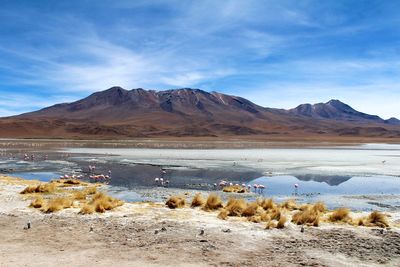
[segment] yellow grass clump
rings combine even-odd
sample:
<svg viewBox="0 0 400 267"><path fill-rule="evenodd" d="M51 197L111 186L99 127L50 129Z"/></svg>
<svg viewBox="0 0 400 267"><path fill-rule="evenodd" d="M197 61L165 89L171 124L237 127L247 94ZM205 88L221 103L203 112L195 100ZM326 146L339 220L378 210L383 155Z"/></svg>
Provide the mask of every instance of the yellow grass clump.
<svg viewBox="0 0 400 267"><path fill-rule="evenodd" d="M56 190L57 186L53 183L46 183L44 184L40 184L36 186L30 186L26 187L23 191L19 192L22 194L37 193L52 193Z"/></svg>
<svg viewBox="0 0 400 267"><path fill-rule="evenodd" d="M278 228L277 227L277 222L275 221L270 220L272 221L268 221L266 225L266 229Z"/></svg>
<svg viewBox="0 0 400 267"><path fill-rule="evenodd" d="M388 227L389 227L389 225L388 220L386 215L382 213L377 211L373 211L369 216L362 218L358 219L358 222L356 222L356 225L363 226L371 227L375 226L383 228Z"/></svg>
<svg viewBox="0 0 400 267"><path fill-rule="evenodd" d="M352 220L350 216L350 212L349 209L345 208L340 208L336 210L331 214L329 215L328 220L331 222L338 222L347 223L352 222Z"/></svg>
<svg viewBox="0 0 400 267"><path fill-rule="evenodd" d="M92 198L92 200L89 204L93 205L96 212L104 213L107 210L111 210L119 206L121 206L125 203L123 201L116 199L101 192L97 192Z"/></svg>
<svg viewBox="0 0 400 267"><path fill-rule="evenodd" d="M44 210L44 212L49 213L59 211L66 208L70 208L72 205L72 199L65 197L60 197L58 198L50 199L48 202L47 206Z"/></svg>
<svg viewBox="0 0 400 267"><path fill-rule="evenodd" d="M260 207L261 207L265 210L273 209L276 208L276 204L274 203L272 198L268 199L261 199L257 200L258 203Z"/></svg>
<svg viewBox="0 0 400 267"><path fill-rule="evenodd" d="M229 217L228 216L229 212L225 209L222 209L218 215L217 217L220 219L225 220Z"/></svg>
<svg viewBox="0 0 400 267"><path fill-rule="evenodd" d="M239 185L233 185L231 186L226 186L223 188L223 192L234 193L245 193L246 191L246 189Z"/></svg>
<svg viewBox="0 0 400 267"><path fill-rule="evenodd" d="M230 198L225 208L228 212L228 216L241 216L243 212L247 207L247 204L245 200L244 199L240 199Z"/></svg>
<svg viewBox="0 0 400 267"><path fill-rule="evenodd" d="M85 200L87 196L87 194L85 190L78 190L80 191L75 191L73 194L73 198L76 200Z"/></svg>
<svg viewBox="0 0 400 267"><path fill-rule="evenodd" d="M291 211L294 210L298 210L300 207L294 199L290 199L286 201L282 203L281 203L280 207L287 210Z"/></svg>
<svg viewBox="0 0 400 267"><path fill-rule="evenodd" d="M185 206L186 202L185 198L177 196L172 196L167 200L166 204L170 209L181 208L183 208Z"/></svg>
<svg viewBox="0 0 400 267"><path fill-rule="evenodd" d="M80 180L72 179L66 179L68 180L63 180L64 185L65 184L72 185L77 185L81 184L81 181Z"/></svg>
<svg viewBox="0 0 400 267"><path fill-rule="evenodd" d="M268 210L268 215L270 216L271 220L279 220L281 216L282 213L280 209L278 208L280 207L276 207L270 210Z"/></svg>
<svg viewBox="0 0 400 267"><path fill-rule="evenodd" d="M85 191L87 195L92 195L97 193L97 188L94 186L93 186L86 188Z"/></svg>
<svg viewBox="0 0 400 267"><path fill-rule="evenodd" d="M45 202L42 196L38 195L31 203L30 206L36 208L40 208L44 207Z"/></svg>
<svg viewBox="0 0 400 267"><path fill-rule="evenodd" d="M205 203L206 202L205 199L203 199L200 193L197 193L193 198L191 203L191 207L196 207L203 206Z"/></svg>
<svg viewBox="0 0 400 267"><path fill-rule="evenodd" d="M85 205L84 204L79 212L79 214L90 214L94 213L95 209L96 208L92 205L86 204Z"/></svg>
<svg viewBox="0 0 400 267"><path fill-rule="evenodd" d="M321 217L320 213L312 208L312 206L304 210L296 212L292 217L292 222L298 225L306 225L319 226L320 221Z"/></svg>
<svg viewBox="0 0 400 267"><path fill-rule="evenodd" d="M251 203L250 202L244 210L243 209L242 216L249 217L256 215L258 213L260 213L259 209L261 209L256 201Z"/></svg>
<svg viewBox="0 0 400 267"><path fill-rule="evenodd" d="M206 202L203 207L203 210L208 211L216 210L222 208L223 206L222 199L221 201L220 197L216 194L213 193L209 195L206 201Z"/></svg>
<svg viewBox="0 0 400 267"><path fill-rule="evenodd" d="M283 229L285 226L285 222L286 224L287 218L285 216L281 216L277 224L276 228L281 229Z"/></svg>
<svg viewBox="0 0 400 267"><path fill-rule="evenodd" d="M388 227L389 225L386 215L377 211L373 211L367 218L368 223L375 225L382 228Z"/></svg>
<svg viewBox="0 0 400 267"><path fill-rule="evenodd" d="M322 202L316 202L316 203L312 205L312 209L317 212L323 213L327 211L327 209L326 205Z"/></svg>

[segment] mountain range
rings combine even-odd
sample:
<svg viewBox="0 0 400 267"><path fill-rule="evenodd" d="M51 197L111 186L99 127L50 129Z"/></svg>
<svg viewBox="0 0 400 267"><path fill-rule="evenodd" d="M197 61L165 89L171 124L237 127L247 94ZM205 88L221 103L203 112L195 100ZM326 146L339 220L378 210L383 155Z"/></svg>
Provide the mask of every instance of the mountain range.
<svg viewBox="0 0 400 267"><path fill-rule="evenodd" d="M339 100L331 100L327 103L309 104L303 104L288 110L262 107L246 99L216 92L208 92L198 89L186 88L162 91L138 89L126 90L120 87L113 87L106 90L94 93L87 97L75 102L58 104L36 111L10 117L0 118L0 137L37 138L98 138L125 139L143 137L233 137L265 139L265 140L288 137L298 139L323 137L327 139L342 137L371 138L400 138L400 121L395 118L385 120L375 115L370 115L357 111Z"/></svg>

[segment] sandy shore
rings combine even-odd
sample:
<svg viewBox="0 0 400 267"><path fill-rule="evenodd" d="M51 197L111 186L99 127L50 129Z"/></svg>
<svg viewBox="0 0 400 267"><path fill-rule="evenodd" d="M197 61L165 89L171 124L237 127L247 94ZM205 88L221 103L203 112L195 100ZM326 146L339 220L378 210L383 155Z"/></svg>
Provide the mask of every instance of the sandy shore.
<svg viewBox="0 0 400 267"><path fill-rule="evenodd" d="M398 213L392 213L390 219L392 226L389 230L382 231L377 228L357 227L342 225L323 224L319 227L306 227L304 233L300 232L301 227L290 223L283 229L264 230L265 224L250 223L240 218L230 218L226 221L217 218L216 213L187 208L170 210L161 203L129 203L103 214L79 215L77 208L66 209L52 214L45 214L28 206L30 202L18 193L31 181L12 179L2 177L0 181L0 266L139 266L301 266L400 266L400 230L397 226L400 222ZM29 220L31 224L31 229L23 229Z"/></svg>

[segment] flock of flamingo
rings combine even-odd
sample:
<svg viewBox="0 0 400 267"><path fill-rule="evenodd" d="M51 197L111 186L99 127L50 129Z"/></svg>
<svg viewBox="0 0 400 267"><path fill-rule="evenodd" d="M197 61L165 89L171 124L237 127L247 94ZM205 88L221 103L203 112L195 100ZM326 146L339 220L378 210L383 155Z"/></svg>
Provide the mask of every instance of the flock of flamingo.
<svg viewBox="0 0 400 267"><path fill-rule="evenodd" d="M235 184L222 179L219 183L214 183L213 186L215 190L221 190L225 187L230 186L242 187L245 190L249 192L254 192L262 195L267 188L264 184L248 184L242 183L241 185L237 183ZM96 165L88 165L89 174L87 177L98 182L104 182L108 183L111 178L111 170L108 171L108 174L96 174ZM161 169L161 177L154 178L154 184L158 187L168 187L171 182L163 177L166 173L165 169ZM61 179L83 179L86 177L82 174L78 175L74 174L70 175L66 174L59 177ZM29 155L24 153L23 159L26 161L35 161L35 155L33 154ZM297 195L298 193L299 184L295 183L294 186L294 194ZM43 159L48 161L48 155L44 155ZM68 153L65 157L69 157Z"/></svg>

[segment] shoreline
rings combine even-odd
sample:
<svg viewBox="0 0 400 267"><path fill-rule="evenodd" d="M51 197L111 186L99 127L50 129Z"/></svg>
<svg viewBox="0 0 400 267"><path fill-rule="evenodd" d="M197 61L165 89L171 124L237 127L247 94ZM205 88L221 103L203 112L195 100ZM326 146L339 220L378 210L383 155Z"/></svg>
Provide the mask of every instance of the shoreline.
<svg viewBox="0 0 400 267"><path fill-rule="evenodd" d="M0 181L0 235L3 237L0 242L0 262L6 266L49 266L53 265L66 266L84 266L96 264L102 266L113 264L120 266L142 265L147 266L314 266L382 266L397 266L400 262L400 248L398 244L400 230L397 225L382 231L375 227L355 227L346 225L322 223L320 227L305 227L304 233L300 232L301 227L290 223L283 229L266 230L263 224L247 222L238 217L231 217L227 220L219 220L215 212L206 212L198 209L186 208L172 210L165 207L164 203L128 203L104 214L78 215L76 207L49 214L28 207L29 203L19 192L28 185L38 182L1 176ZM389 213L392 224L400 224L400 213ZM32 223L31 229L23 230L28 220Z"/></svg>
<svg viewBox="0 0 400 267"><path fill-rule="evenodd" d="M18 145L28 145L30 148L32 143L36 143L39 147L47 146L66 147L64 148L80 146L84 147L88 145L93 147L116 148L162 148L169 149L173 148L186 149L232 149L271 148L308 148L338 146L358 146L368 144L389 144L400 145L400 139L380 138L330 138L326 139L314 138L299 139L293 138L271 138L273 139L242 138L235 136L234 137L214 138L190 138L186 137L174 138L146 138L124 139L84 139L56 138L52 139L42 138L0 138L0 143L2 147L18 147Z"/></svg>

